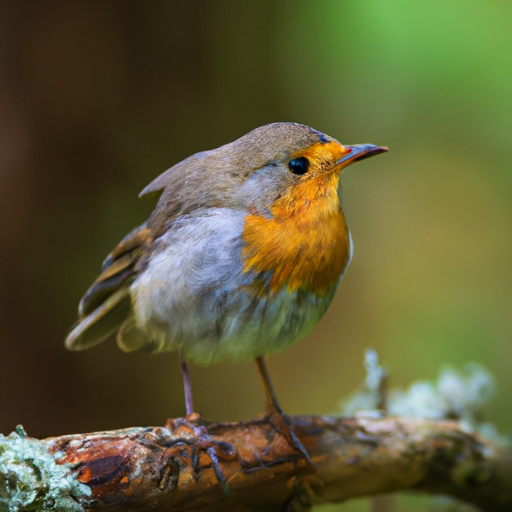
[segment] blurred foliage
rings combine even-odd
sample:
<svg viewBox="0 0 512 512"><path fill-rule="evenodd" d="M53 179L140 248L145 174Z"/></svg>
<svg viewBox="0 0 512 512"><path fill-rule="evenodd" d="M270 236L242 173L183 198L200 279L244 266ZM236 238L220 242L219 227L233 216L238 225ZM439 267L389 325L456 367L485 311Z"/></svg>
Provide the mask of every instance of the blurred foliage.
<svg viewBox="0 0 512 512"><path fill-rule="evenodd" d="M512 113L512 3L480 0L421 3L403 0L245 1L120 1L6 0L0 3L0 244L0 342L2 401L0 432L8 433L21 421L32 436L161 423L168 417L183 414L181 385L176 355L121 354L112 342L80 354L66 353L61 340L74 320L77 302L98 271L102 259L126 232L146 218L154 203L136 198L138 192L156 175L191 153L221 145L262 124L283 119L308 124L347 143L368 142L390 146L389 154L350 168L343 178L344 202L355 245L354 260L325 319L305 341L268 362L277 392L287 413L326 413L363 378L363 349L376 346L389 370L392 386L435 376L443 363L459 365L474 359L494 373L499 390L488 414L504 431L512 429L512 412L509 406L512 315L512 155L509 148ZM262 411L263 398L254 364L192 368L197 405L207 417L219 420L246 418ZM338 507L343 511L370 510L368 501Z"/></svg>

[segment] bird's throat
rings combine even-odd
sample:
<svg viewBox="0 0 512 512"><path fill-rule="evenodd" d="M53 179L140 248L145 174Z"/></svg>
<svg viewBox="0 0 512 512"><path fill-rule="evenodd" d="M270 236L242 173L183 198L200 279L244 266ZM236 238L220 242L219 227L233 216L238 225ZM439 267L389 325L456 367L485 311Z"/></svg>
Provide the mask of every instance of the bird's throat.
<svg viewBox="0 0 512 512"><path fill-rule="evenodd" d="M312 292L319 296L326 296L339 279L349 262L350 256L350 241L347 227L337 193L339 175L335 173L307 180L295 186L277 200L271 208L272 217L268 218L258 214L250 214L246 217L243 234L244 245L242 251L244 272L256 273L255 286L261 293L267 290L278 293L285 285L289 292L301 289Z"/></svg>

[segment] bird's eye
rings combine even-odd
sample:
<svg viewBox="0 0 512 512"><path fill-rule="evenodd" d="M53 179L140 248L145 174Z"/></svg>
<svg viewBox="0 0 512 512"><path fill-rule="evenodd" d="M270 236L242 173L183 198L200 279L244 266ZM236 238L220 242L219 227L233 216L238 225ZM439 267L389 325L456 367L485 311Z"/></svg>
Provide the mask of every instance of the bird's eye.
<svg viewBox="0 0 512 512"><path fill-rule="evenodd" d="M291 172L298 175L304 175L308 170L310 161L307 158L302 156L291 160L288 162L288 166Z"/></svg>

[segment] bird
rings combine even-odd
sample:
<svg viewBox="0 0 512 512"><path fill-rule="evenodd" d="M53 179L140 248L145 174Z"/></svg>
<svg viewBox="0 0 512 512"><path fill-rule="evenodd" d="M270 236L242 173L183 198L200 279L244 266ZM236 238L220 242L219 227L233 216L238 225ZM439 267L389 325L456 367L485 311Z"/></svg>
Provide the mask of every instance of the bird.
<svg viewBox="0 0 512 512"><path fill-rule="evenodd" d="M352 257L352 241L341 203L339 182L341 171L352 163L388 151L387 147L370 144L343 145L335 139L308 126L289 122L277 122L258 127L231 143L192 155L161 174L142 190L139 197L160 194L156 207L146 222L129 233L105 259L99 275L80 301L77 321L67 336L65 346L71 350L87 349L116 334L117 345L127 353L141 348L151 352L178 351L184 387L187 418L195 414L188 361L203 365L225 362L256 360L263 382L269 416L288 442L310 461L308 454L289 425L276 397L264 359L295 344L313 329L327 310Z"/></svg>

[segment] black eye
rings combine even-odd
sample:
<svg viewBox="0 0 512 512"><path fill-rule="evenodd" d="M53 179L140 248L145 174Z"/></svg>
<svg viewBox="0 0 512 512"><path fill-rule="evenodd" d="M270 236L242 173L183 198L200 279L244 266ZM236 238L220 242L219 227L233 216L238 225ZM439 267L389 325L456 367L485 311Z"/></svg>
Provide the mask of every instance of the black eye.
<svg viewBox="0 0 512 512"><path fill-rule="evenodd" d="M298 157L300 158L296 158L289 161L288 166L291 172L295 173L293 174L301 175L305 174L308 170L309 166L309 160L305 157Z"/></svg>

